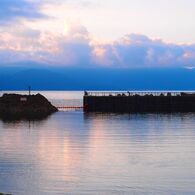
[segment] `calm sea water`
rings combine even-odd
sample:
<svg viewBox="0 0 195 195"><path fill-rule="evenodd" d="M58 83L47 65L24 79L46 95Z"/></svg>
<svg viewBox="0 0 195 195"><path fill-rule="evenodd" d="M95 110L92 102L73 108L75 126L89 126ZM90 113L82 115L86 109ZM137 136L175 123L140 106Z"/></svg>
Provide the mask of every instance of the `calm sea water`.
<svg viewBox="0 0 195 195"><path fill-rule="evenodd" d="M85 114L81 111L61 111L42 121L20 121L6 122L0 121L0 192L4 192L19 195L34 195L67 194L75 195L80 194L84 195L133 194L195 194L195 114L136 114L128 115L106 114ZM82 96L83 92L43 92L44 95L56 104L68 103L71 104L82 104Z"/></svg>

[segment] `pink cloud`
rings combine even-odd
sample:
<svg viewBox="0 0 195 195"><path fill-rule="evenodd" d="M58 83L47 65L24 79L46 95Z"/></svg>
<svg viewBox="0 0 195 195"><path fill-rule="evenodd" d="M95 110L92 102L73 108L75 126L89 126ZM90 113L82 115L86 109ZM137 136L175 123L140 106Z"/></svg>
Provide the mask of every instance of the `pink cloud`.
<svg viewBox="0 0 195 195"><path fill-rule="evenodd" d="M76 66L88 66L133 67L150 67L161 66L166 67L195 65L195 45L182 45L166 43L161 40L148 38L147 36L136 34L127 35L111 43L95 42L90 34L84 26L80 25L72 25L66 34L43 32L22 26L17 27L18 31L15 33L15 28L5 29L0 35L0 61L4 63L16 62L28 60L45 63L53 65Z"/></svg>

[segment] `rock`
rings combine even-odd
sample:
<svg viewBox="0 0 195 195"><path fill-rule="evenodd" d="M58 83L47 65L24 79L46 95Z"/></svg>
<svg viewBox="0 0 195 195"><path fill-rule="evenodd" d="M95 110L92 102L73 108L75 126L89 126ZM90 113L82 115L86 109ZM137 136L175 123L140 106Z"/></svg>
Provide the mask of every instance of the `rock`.
<svg viewBox="0 0 195 195"><path fill-rule="evenodd" d="M45 97L40 94L34 95L27 95L9 94L4 94L0 99L0 118L5 119L11 120L20 119L42 119L48 116L53 113L58 111L58 109L51 104Z"/></svg>

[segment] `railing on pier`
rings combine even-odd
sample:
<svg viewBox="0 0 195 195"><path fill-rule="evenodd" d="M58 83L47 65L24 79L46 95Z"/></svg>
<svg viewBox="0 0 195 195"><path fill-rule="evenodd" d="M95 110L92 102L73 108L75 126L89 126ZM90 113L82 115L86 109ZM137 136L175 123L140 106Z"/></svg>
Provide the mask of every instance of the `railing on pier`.
<svg viewBox="0 0 195 195"><path fill-rule="evenodd" d="M86 91L85 94L85 96L136 96L134 95L143 96L149 95L154 96L174 96L191 95L195 95L195 93L190 92L186 92L170 91L156 91L158 92L154 91L134 91L118 92L90 92Z"/></svg>

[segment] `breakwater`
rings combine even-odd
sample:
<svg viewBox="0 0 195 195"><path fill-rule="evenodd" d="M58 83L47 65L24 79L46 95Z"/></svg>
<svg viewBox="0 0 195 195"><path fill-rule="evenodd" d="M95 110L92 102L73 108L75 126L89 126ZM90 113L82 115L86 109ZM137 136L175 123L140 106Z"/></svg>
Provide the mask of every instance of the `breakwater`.
<svg viewBox="0 0 195 195"><path fill-rule="evenodd" d="M4 94L0 99L0 118L6 120L29 119L28 120L42 119L45 118L51 114L58 111L58 109L51 104L45 97L40 94L33 95L29 95L9 94Z"/></svg>
<svg viewBox="0 0 195 195"><path fill-rule="evenodd" d="M137 113L170 112L195 112L195 93L173 92L124 92L126 93L119 92L100 92L102 93L94 92L85 92L83 103L85 113L86 112L102 112L125 113Z"/></svg>

